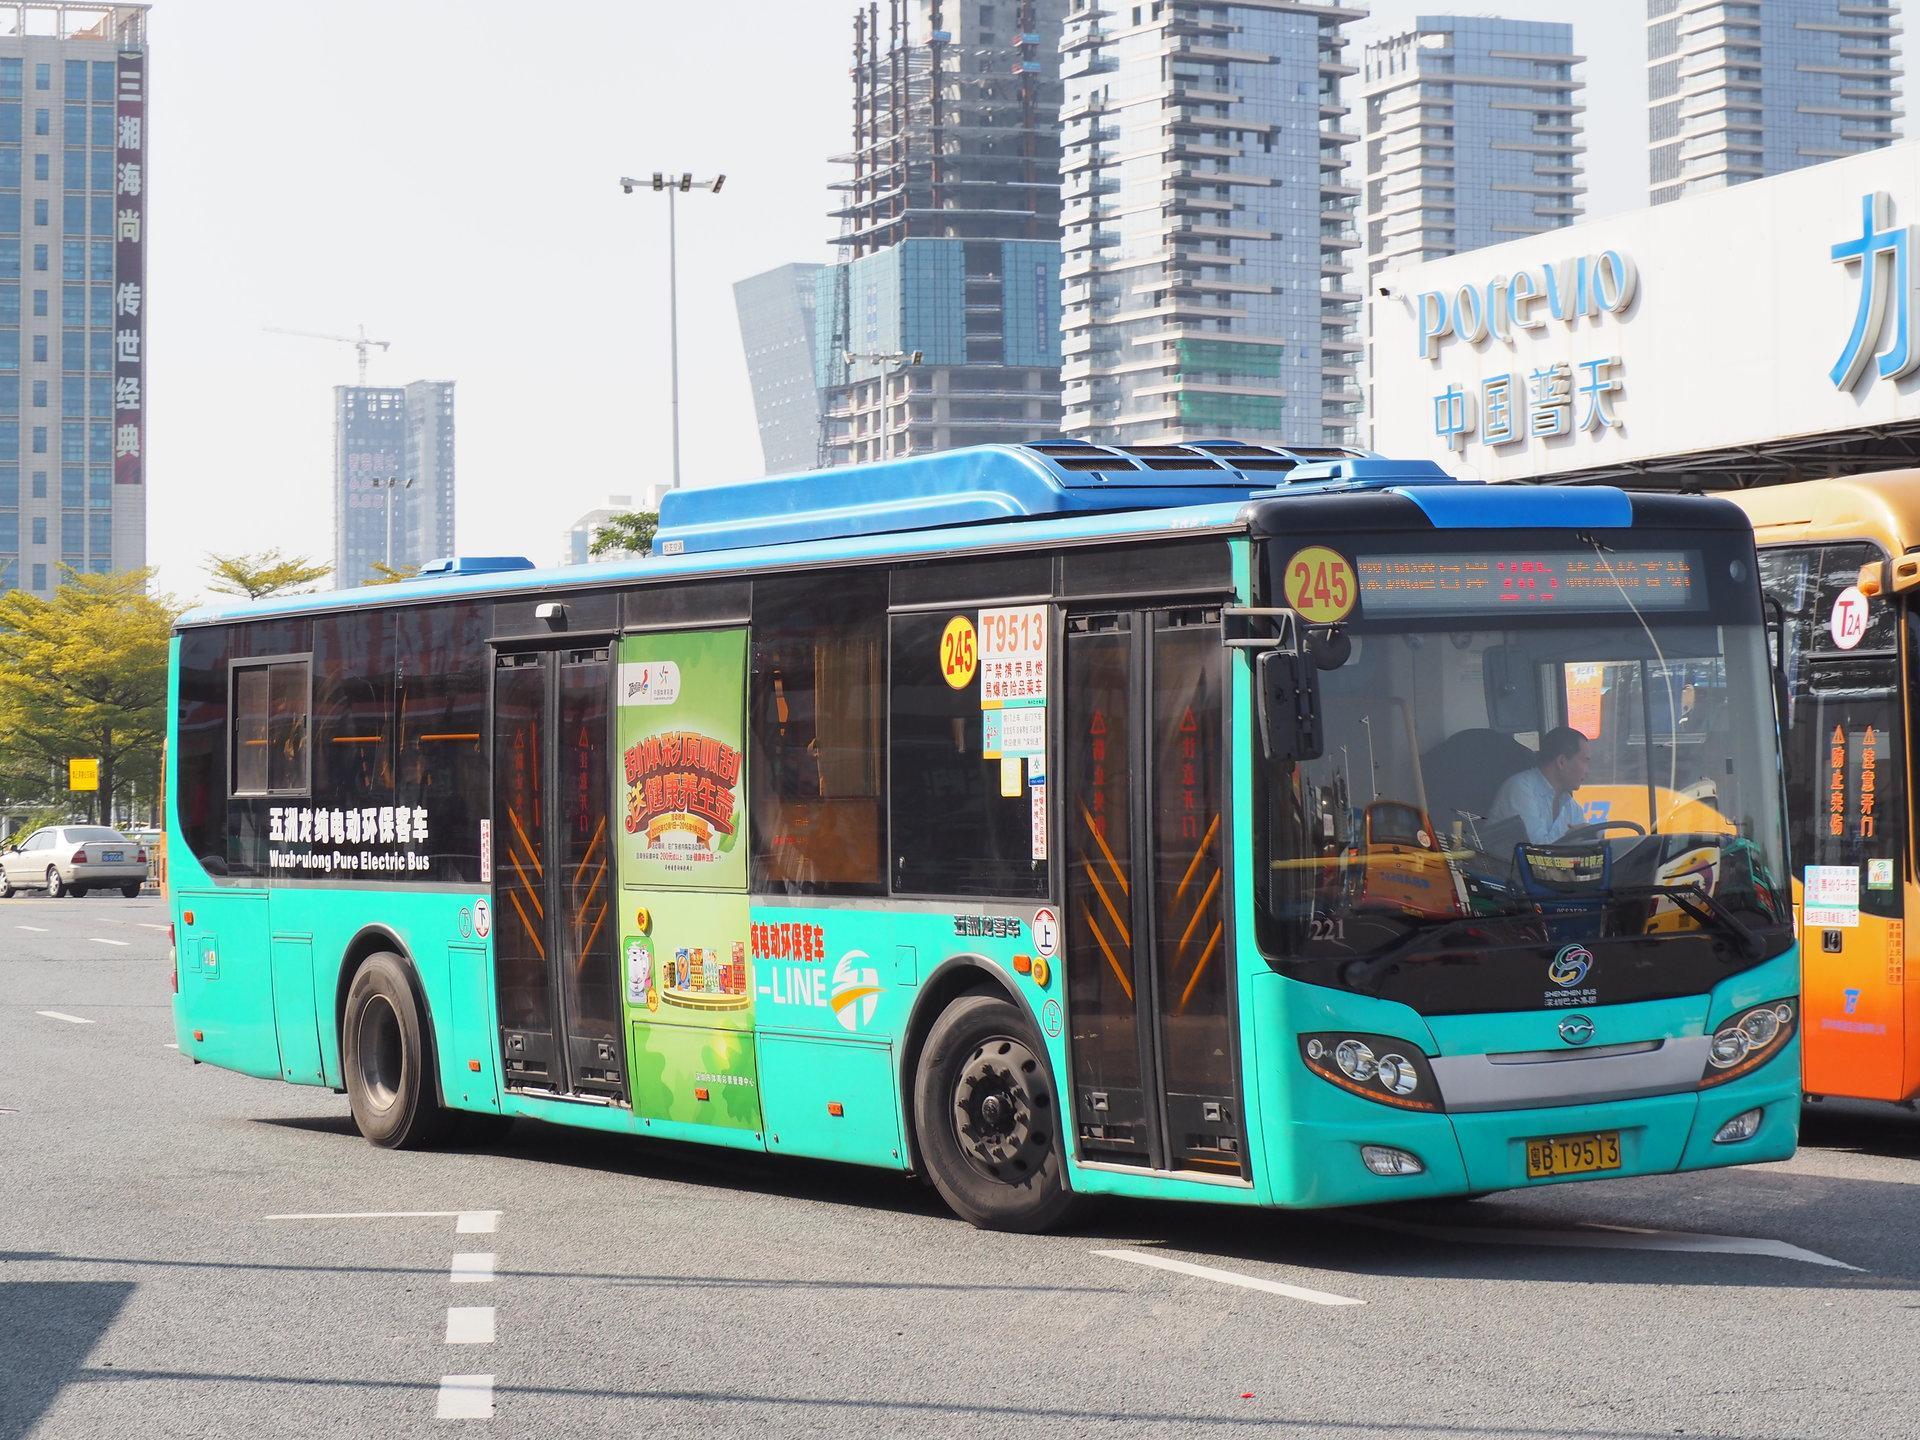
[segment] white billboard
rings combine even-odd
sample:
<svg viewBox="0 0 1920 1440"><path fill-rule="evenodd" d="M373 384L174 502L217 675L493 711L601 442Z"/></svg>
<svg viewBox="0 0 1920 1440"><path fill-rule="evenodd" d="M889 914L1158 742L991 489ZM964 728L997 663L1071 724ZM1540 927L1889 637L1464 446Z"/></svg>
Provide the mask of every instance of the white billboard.
<svg viewBox="0 0 1920 1440"><path fill-rule="evenodd" d="M1386 271L1370 296L1373 446L1388 455L1437 459L1457 473L1491 480L1534 478L1920 419L1920 143L1902 145L1462 255Z"/></svg>

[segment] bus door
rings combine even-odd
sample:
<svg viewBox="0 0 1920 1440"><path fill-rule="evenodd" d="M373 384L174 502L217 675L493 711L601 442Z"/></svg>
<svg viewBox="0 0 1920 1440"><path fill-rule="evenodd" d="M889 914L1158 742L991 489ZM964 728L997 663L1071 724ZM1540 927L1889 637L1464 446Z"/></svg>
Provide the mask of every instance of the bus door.
<svg viewBox="0 0 1920 1440"><path fill-rule="evenodd" d="M1065 849L1068 866L1065 965L1077 1149L1081 1160L1240 1175L1244 1161L1231 937L1228 932L1224 696L1228 671L1217 606L1171 609L1124 609L1068 615L1066 644Z"/></svg>
<svg viewBox="0 0 1920 1440"><path fill-rule="evenodd" d="M494 677L493 934L503 1073L508 1089L619 1101L625 1099L616 972L614 841L610 811L610 649L604 644L576 648L496 651Z"/></svg>

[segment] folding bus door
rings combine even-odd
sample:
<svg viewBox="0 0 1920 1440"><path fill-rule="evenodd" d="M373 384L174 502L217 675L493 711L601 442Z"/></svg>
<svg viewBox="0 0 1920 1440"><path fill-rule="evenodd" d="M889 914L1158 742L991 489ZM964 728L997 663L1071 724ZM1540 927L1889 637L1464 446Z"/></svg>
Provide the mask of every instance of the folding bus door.
<svg viewBox="0 0 1920 1440"><path fill-rule="evenodd" d="M497 652L494 677L494 935L496 980L504 1079L509 1090L625 1100L616 969L614 842L610 805L612 738L610 648L598 647Z"/></svg>
<svg viewBox="0 0 1920 1440"><path fill-rule="evenodd" d="M1227 905L1224 699L1228 674L1217 608L1111 610L1068 617L1065 842L1068 867L1066 970L1077 1147L1083 1160L1239 1175L1243 1167L1235 993Z"/></svg>

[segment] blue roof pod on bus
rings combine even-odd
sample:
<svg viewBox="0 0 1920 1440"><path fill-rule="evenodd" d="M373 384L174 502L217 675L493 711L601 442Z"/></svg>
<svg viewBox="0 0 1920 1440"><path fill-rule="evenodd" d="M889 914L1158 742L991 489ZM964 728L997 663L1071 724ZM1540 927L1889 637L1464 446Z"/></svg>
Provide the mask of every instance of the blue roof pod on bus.
<svg viewBox="0 0 1920 1440"><path fill-rule="evenodd" d="M529 559L521 556L459 556L455 557L443 557L425 562L418 569L417 578L425 578L483 575L535 569L534 563Z"/></svg>
<svg viewBox="0 0 1920 1440"><path fill-rule="evenodd" d="M1450 485L1452 478L1431 461L1398 461L1339 447L1289 449L1229 440L1113 447L1065 440L1021 445L988 445L840 468L669 492L662 500L655 552L667 556L1051 516L1183 507L1310 490Z"/></svg>

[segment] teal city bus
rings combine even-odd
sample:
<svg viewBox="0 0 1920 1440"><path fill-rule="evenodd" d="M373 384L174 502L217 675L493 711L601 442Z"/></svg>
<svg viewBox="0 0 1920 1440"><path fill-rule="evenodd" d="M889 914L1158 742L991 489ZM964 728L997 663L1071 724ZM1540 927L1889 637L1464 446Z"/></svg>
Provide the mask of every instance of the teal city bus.
<svg viewBox="0 0 1920 1440"><path fill-rule="evenodd" d="M1088 1193L1273 1206L1347 1205L1773 1160L1793 1152L1800 1101L1797 954L1787 874L1773 678L1750 527L1714 498L1457 483L1431 464L1229 442L1113 448L1066 442L975 449L669 494L653 557L543 572L514 559L443 561L402 585L205 608L182 617L173 644L167 820L179 1046L194 1061L344 1092L361 1133L385 1147L428 1144L468 1111L919 1172L973 1224L1036 1230ZM1512 797L1544 785L1539 821Z"/></svg>

